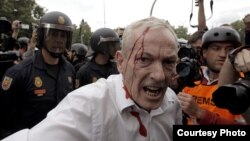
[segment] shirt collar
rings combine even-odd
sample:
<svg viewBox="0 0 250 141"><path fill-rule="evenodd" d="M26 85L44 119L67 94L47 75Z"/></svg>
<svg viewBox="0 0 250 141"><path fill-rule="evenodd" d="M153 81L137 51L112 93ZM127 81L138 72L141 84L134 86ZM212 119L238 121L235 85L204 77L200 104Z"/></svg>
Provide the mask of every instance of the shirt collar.
<svg viewBox="0 0 250 141"><path fill-rule="evenodd" d="M115 86L116 84L115 88L116 100L118 107L121 113L124 109L125 109L132 106L135 106L135 104L133 100L128 97L126 97L126 92L124 88L122 75L120 73L118 76L118 79L114 80L116 81Z"/></svg>
<svg viewBox="0 0 250 141"><path fill-rule="evenodd" d="M202 82L202 84L209 85L210 85L214 84L218 82L218 78L213 80L210 80L209 77L209 70L206 66L203 70L203 74L204 76Z"/></svg>

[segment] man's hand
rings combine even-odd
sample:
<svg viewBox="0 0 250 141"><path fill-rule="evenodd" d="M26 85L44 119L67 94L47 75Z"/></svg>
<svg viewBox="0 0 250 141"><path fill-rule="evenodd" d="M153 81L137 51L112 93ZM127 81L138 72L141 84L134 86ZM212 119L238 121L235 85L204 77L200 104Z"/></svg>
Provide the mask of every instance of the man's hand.
<svg viewBox="0 0 250 141"><path fill-rule="evenodd" d="M182 110L192 118L201 119L203 118L205 113L203 109L199 107L199 106L194 100L193 96L189 94L182 92L181 92L176 96L179 98L182 109Z"/></svg>
<svg viewBox="0 0 250 141"><path fill-rule="evenodd" d="M12 38L17 39L19 32L21 24L22 23L18 20L14 20L12 23Z"/></svg>
<svg viewBox="0 0 250 141"><path fill-rule="evenodd" d="M236 56L234 62L234 68L239 72L250 72L250 50L246 49L244 49L242 50L236 54Z"/></svg>

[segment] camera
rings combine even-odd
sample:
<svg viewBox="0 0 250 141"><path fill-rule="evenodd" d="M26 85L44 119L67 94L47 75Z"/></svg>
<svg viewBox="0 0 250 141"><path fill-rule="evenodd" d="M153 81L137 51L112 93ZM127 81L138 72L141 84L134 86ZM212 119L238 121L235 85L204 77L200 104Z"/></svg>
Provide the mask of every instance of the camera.
<svg viewBox="0 0 250 141"><path fill-rule="evenodd" d="M0 36L1 34L0 41L0 73L0 79L2 79L2 77L7 69L13 65L14 65L14 61L17 60L18 57L16 52L8 50L7 44L8 44L10 40L10 36L9 38L8 34L11 30L11 23L4 17L0 17Z"/></svg>
<svg viewBox="0 0 250 141"><path fill-rule="evenodd" d="M0 33L2 34L3 33L7 33L11 31L11 24L7 19L6 17L0 17Z"/></svg>
<svg viewBox="0 0 250 141"><path fill-rule="evenodd" d="M232 84L229 84L221 86L213 93L212 98L213 101L216 106L221 108L225 108L229 110L232 114L239 114L243 113L249 108L250 104L250 72L244 74L244 77L238 80ZM242 47L236 48L236 49L229 53L229 58L232 64L234 63L234 61L236 54L240 51L245 48L250 48L250 46L244 46Z"/></svg>
<svg viewBox="0 0 250 141"><path fill-rule="evenodd" d="M6 17L0 17L0 51L4 51L6 50L5 47L5 42L8 37L8 34L11 30L11 25L10 21L8 21Z"/></svg>
<svg viewBox="0 0 250 141"><path fill-rule="evenodd" d="M180 58L180 62L177 64L176 69L177 72L179 76L179 85L184 86L194 87L196 85L195 82L196 81L200 80L202 77L200 71L200 65L199 60L200 56L200 52L197 51L196 48L189 46L183 46L182 48L181 46L178 52L178 57Z"/></svg>
<svg viewBox="0 0 250 141"><path fill-rule="evenodd" d="M25 24L20 21L18 25L18 28L22 29L27 30L29 29L29 25L27 24Z"/></svg>

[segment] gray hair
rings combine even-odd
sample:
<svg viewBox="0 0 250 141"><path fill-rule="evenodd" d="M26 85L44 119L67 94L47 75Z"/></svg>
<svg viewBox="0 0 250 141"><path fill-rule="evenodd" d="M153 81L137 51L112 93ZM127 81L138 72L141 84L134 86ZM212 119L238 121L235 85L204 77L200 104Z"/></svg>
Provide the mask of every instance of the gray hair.
<svg viewBox="0 0 250 141"><path fill-rule="evenodd" d="M174 31L171 26L170 26L166 20L161 19L154 17L150 17L148 18L142 19L138 21L132 23L126 27L124 33L123 32L123 37L121 47L122 47L121 51L124 53L125 53L125 49L127 49L131 47L133 47L133 41L136 41L134 40L133 40L135 33L139 31L138 28L139 29L144 29L144 30L140 30L140 32L142 32L147 29L148 28L152 29L157 28L165 28L169 30L172 34L176 40L177 43L177 37ZM144 34L143 33L139 33L142 34Z"/></svg>

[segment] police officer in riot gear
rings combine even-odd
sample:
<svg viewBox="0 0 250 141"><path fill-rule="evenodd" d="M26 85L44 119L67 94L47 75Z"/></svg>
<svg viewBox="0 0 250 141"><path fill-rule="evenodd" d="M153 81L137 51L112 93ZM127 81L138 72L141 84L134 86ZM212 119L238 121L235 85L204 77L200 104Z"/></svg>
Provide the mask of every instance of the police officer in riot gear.
<svg viewBox="0 0 250 141"><path fill-rule="evenodd" d="M12 133L24 128L30 128L32 127L46 117L47 113L57 105L68 93L74 89L73 83L74 81L75 71L73 65L64 58L63 54L66 48L70 48L72 32L72 24L70 18L63 13L55 11L45 14L40 20L37 33L38 37L38 45L39 51L32 57L24 60L18 64L8 69L5 74L1 83L1 96L2 100L7 101L0 106L6 108L5 113L0 114L7 116L7 121L1 121L1 128L7 132Z"/></svg>
<svg viewBox="0 0 250 141"><path fill-rule="evenodd" d="M120 40L117 34L114 30L107 28L100 28L95 31L92 35L90 39L90 43L93 53L94 51L93 56L89 62L83 66L77 71L76 80L76 88L94 82L100 78L106 78L110 75L113 74L117 74L118 72L116 65L116 63L111 59L113 59L116 52L120 47Z"/></svg>
<svg viewBox="0 0 250 141"><path fill-rule="evenodd" d="M85 57L88 51L88 47L84 44L80 43L76 43L72 44L71 48L71 52L69 58L69 59L75 68L75 71L78 71L80 67L87 63L88 59L89 58Z"/></svg>
<svg viewBox="0 0 250 141"><path fill-rule="evenodd" d="M96 30L91 37L90 40L91 49L96 53L94 54L99 54L97 53L103 54L109 56L109 59L113 59L116 52L120 47L120 40L117 34L114 30L107 28L101 28L97 30Z"/></svg>

